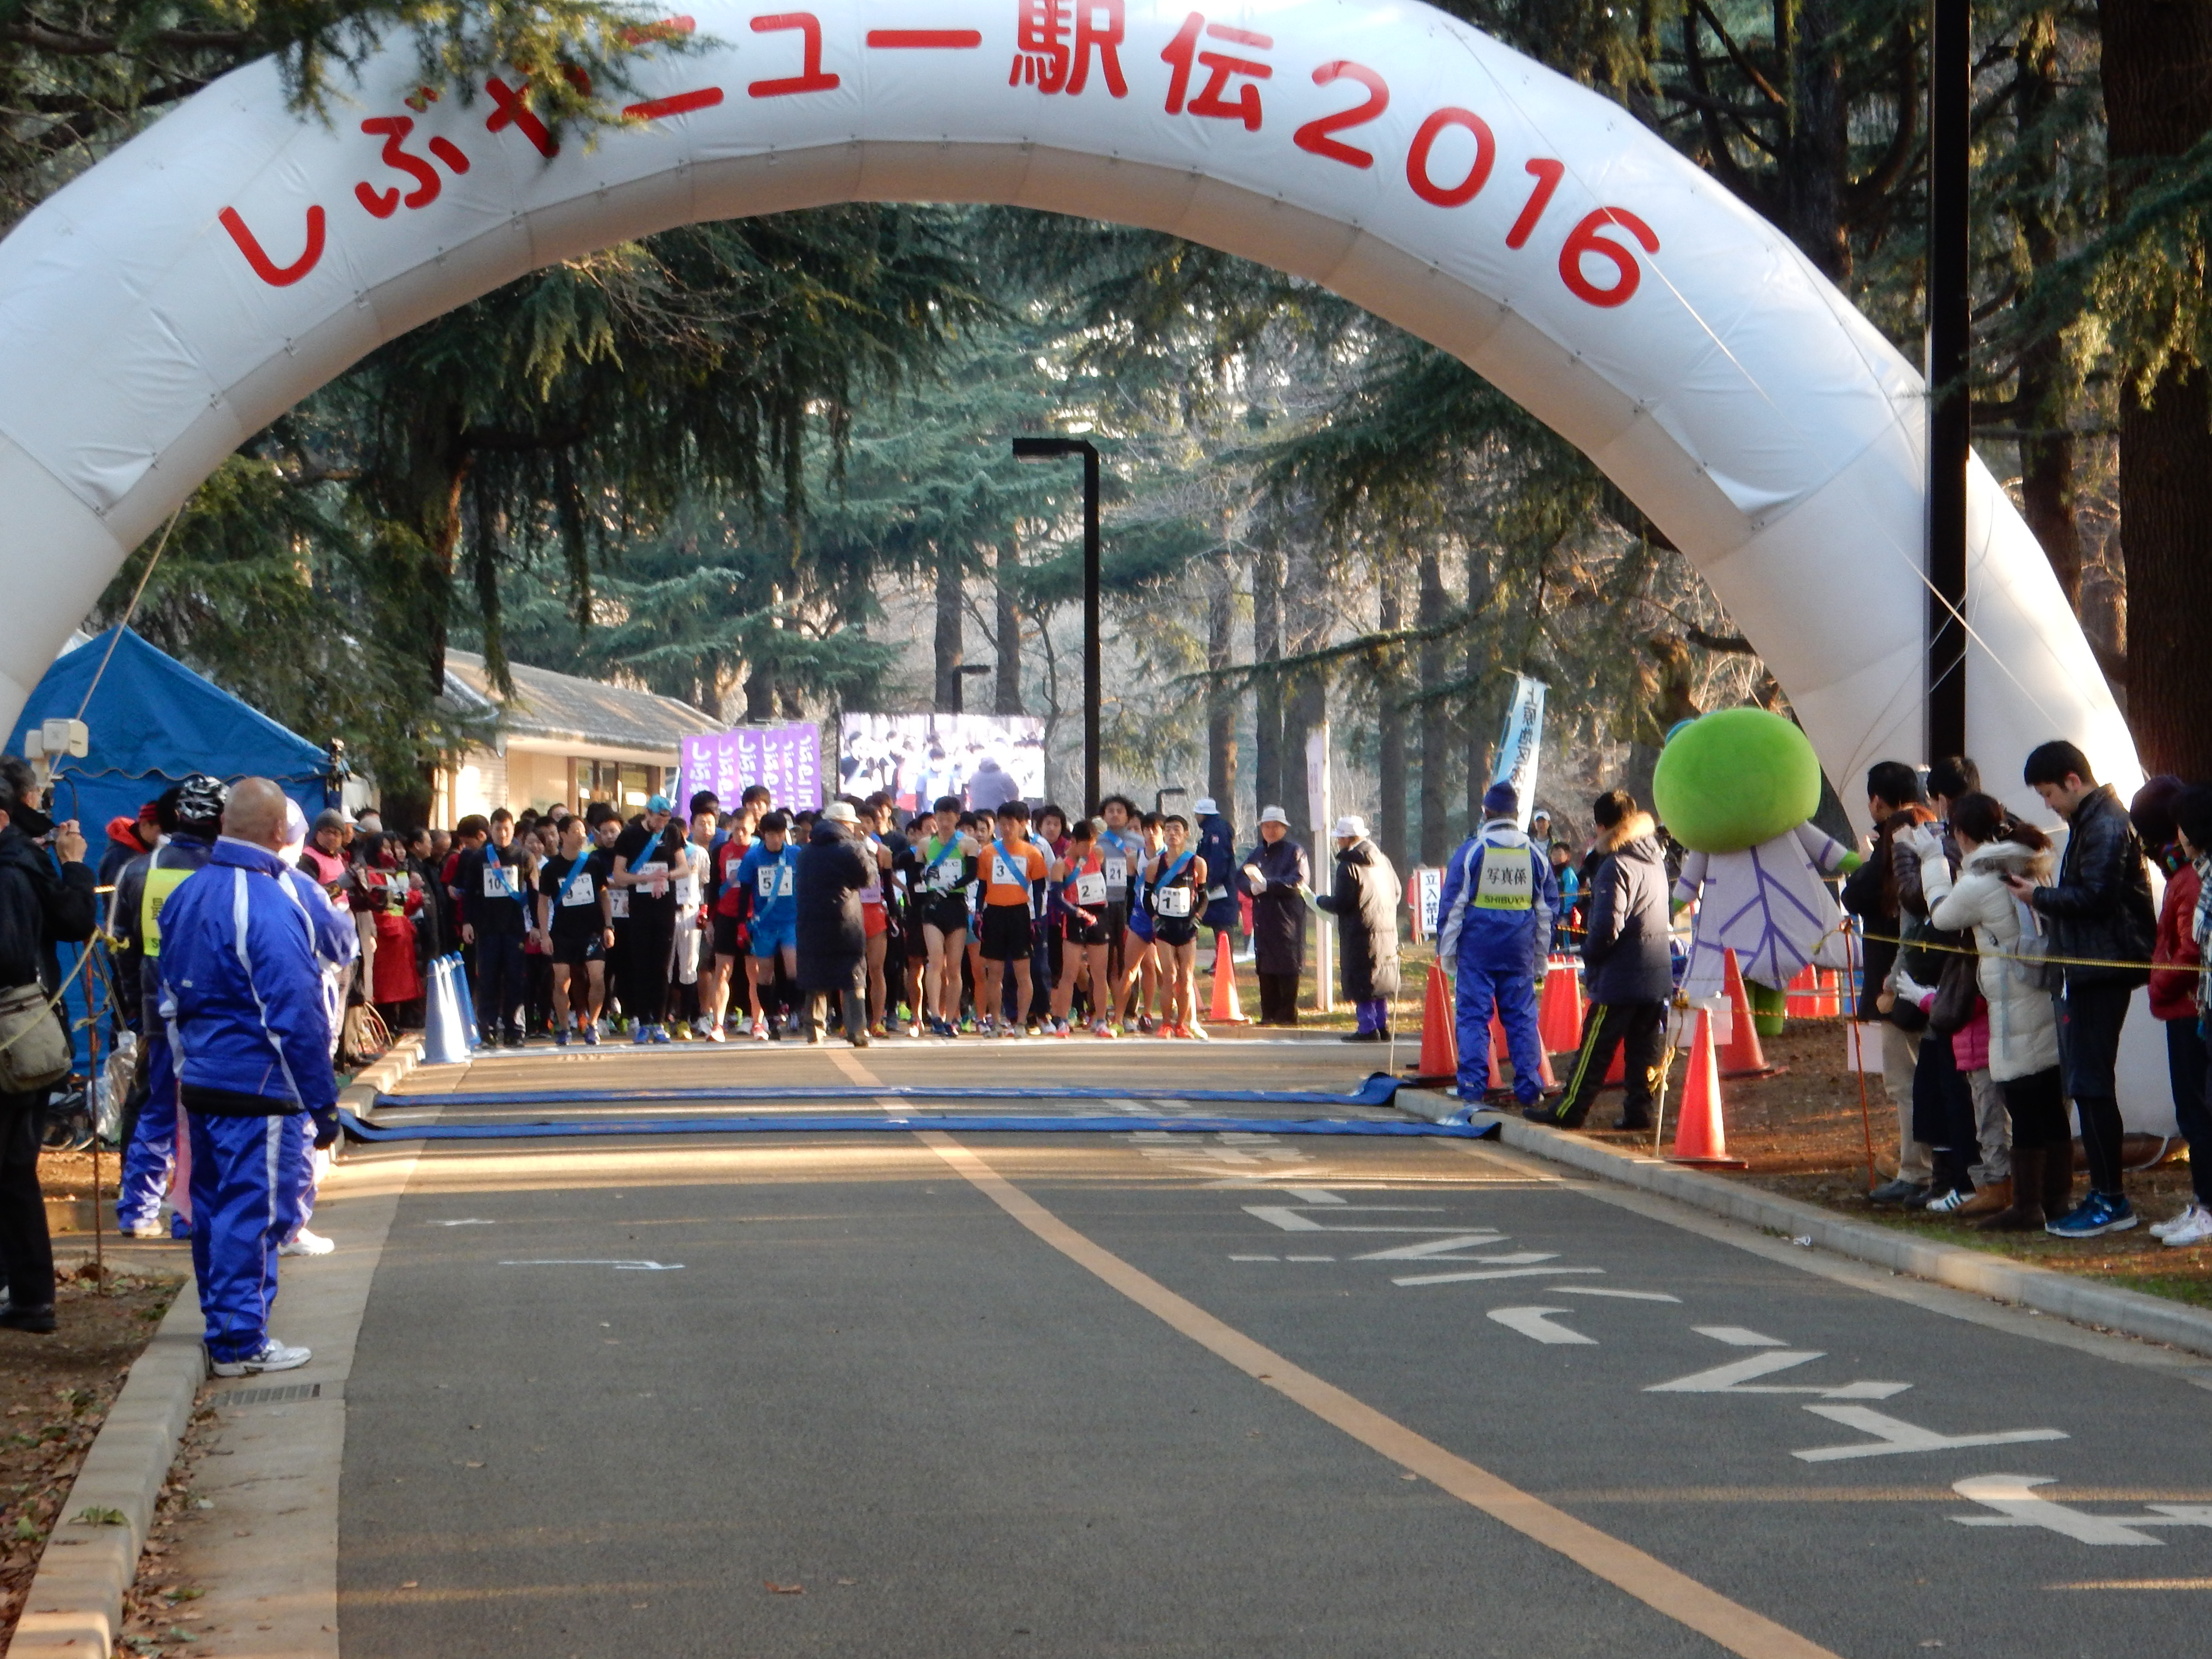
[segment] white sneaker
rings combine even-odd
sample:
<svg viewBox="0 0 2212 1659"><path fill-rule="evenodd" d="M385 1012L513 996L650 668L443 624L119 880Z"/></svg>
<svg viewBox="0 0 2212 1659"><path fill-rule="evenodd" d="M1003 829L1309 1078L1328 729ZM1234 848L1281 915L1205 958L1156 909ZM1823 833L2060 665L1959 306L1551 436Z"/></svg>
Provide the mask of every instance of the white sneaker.
<svg viewBox="0 0 2212 1659"><path fill-rule="evenodd" d="M313 1357L309 1348L288 1346L272 1338L266 1339L261 1348L250 1357L240 1360L218 1362L210 1360L210 1372L216 1377L234 1377L295 1369L306 1365Z"/></svg>
<svg viewBox="0 0 2212 1659"><path fill-rule="evenodd" d="M2177 1223L2162 1235L2164 1243L2170 1248L2184 1248L2212 1242L2212 1212L2199 1206L2193 1205Z"/></svg>
<svg viewBox="0 0 2212 1659"><path fill-rule="evenodd" d="M2187 1225L2200 1212L2200 1206L2192 1200L2180 1212L2163 1221L2151 1224L2147 1230L2154 1237L2163 1240L2172 1233Z"/></svg>
<svg viewBox="0 0 2212 1659"><path fill-rule="evenodd" d="M167 1240L170 1236L169 1227L166 1221L157 1217L154 1219L140 1222L125 1231L125 1237L143 1240Z"/></svg>
<svg viewBox="0 0 2212 1659"><path fill-rule="evenodd" d="M312 1257L329 1255L335 1250L335 1243L326 1237L317 1235L303 1226L292 1238L280 1244L278 1255L282 1256Z"/></svg>

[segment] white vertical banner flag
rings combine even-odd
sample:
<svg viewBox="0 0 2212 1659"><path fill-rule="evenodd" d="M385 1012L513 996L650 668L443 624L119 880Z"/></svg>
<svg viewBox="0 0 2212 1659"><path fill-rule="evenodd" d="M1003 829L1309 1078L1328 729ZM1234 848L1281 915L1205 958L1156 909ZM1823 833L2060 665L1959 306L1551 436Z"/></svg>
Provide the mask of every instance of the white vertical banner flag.
<svg viewBox="0 0 2212 1659"><path fill-rule="evenodd" d="M1518 823L1522 830L1528 829L1534 811L1547 690L1547 684L1517 672L1491 782L1509 782L1516 788L1519 799Z"/></svg>
<svg viewBox="0 0 2212 1659"><path fill-rule="evenodd" d="M1329 761L1329 726L1325 720L1309 731L1305 758L1308 802L1317 880L1321 868L1326 866L1329 891L1334 891L1334 859ZM1333 919L1325 915L1318 919L1316 960L1316 1010L1325 1014L1334 1007L1335 933Z"/></svg>

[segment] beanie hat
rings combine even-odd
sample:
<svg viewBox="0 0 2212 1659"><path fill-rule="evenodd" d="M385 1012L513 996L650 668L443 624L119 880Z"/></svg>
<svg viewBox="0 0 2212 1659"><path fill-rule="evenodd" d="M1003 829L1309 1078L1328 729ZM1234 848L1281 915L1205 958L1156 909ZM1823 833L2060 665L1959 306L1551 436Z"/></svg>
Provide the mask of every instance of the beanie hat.
<svg viewBox="0 0 2212 1659"><path fill-rule="evenodd" d="M1486 815L1501 816L1517 814L1519 807L1518 792L1510 782L1500 781L1492 785L1482 798L1482 809Z"/></svg>

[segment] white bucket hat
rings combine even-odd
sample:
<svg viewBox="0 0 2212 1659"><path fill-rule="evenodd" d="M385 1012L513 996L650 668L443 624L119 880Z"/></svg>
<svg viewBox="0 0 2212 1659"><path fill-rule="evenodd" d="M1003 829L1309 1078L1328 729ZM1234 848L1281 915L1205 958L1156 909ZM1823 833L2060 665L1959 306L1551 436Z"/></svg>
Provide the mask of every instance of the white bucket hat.
<svg viewBox="0 0 2212 1659"><path fill-rule="evenodd" d="M1208 796L1200 798L1194 803L1193 811L1194 814L1200 817L1217 814L1218 806L1214 798Z"/></svg>
<svg viewBox="0 0 2212 1659"><path fill-rule="evenodd" d="M1338 818L1332 832L1333 837L1363 839L1368 835L1368 830L1363 818L1355 815L1347 815Z"/></svg>
<svg viewBox="0 0 2212 1659"><path fill-rule="evenodd" d="M1259 821L1261 824L1274 823L1288 826L1290 822L1284 810L1279 805L1267 805L1261 810Z"/></svg>
<svg viewBox="0 0 2212 1659"><path fill-rule="evenodd" d="M857 811L851 803L842 800L833 800L823 808L820 817L826 821L848 825L857 823Z"/></svg>

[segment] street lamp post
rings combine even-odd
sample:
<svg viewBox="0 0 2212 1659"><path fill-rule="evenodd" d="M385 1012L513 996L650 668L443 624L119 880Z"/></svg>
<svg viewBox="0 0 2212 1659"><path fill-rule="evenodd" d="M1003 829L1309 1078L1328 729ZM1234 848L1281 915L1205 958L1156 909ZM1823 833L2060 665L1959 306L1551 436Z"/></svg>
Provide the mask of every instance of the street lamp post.
<svg viewBox="0 0 2212 1659"><path fill-rule="evenodd" d="M1012 441L1014 458L1025 461L1044 460L1079 454L1084 459L1084 587L1085 812L1097 813L1101 791L1101 613L1100 610L1101 555L1099 518L1100 464L1097 449L1085 440L1060 437L1016 437Z"/></svg>

